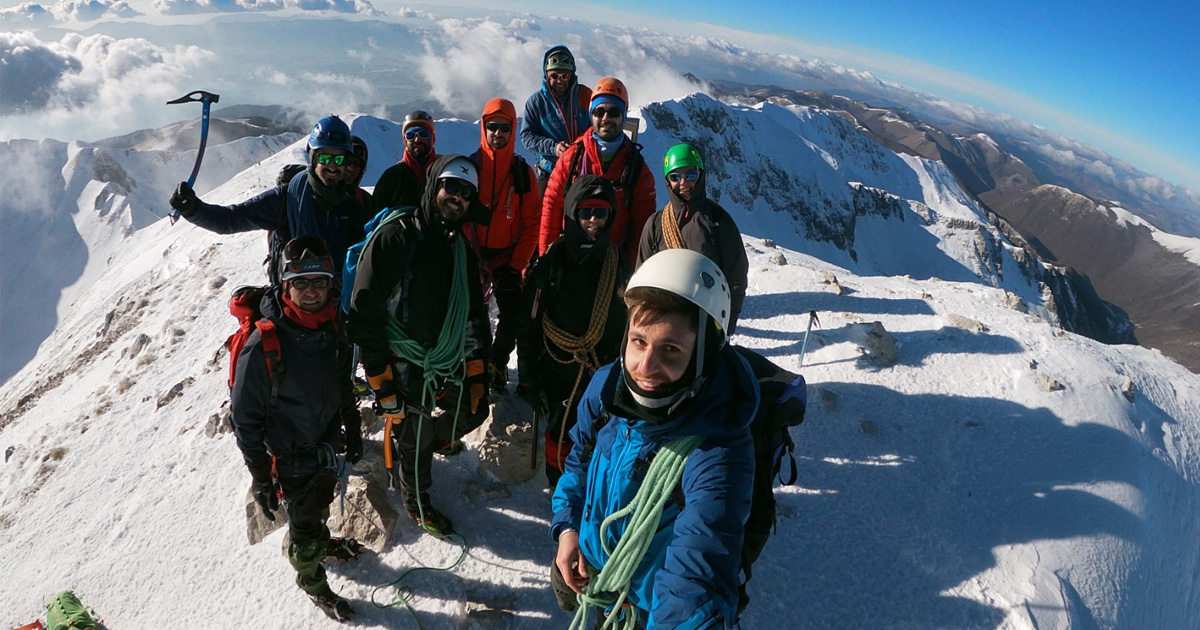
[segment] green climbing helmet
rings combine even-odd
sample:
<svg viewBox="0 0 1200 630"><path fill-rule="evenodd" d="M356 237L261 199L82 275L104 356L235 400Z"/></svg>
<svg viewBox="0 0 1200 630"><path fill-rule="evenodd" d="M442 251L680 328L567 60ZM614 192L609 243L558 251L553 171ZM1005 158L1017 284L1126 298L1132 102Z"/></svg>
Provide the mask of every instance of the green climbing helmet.
<svg viewBox="0 0 1200 630"><path fill-rule="evenodd" d="M686 143L681 143L672 147L666 152L663 162L663 175L665 176L673 171L681 168L692 167L702 171L704 169L703 160L699 152L693 145Z"/></svg>

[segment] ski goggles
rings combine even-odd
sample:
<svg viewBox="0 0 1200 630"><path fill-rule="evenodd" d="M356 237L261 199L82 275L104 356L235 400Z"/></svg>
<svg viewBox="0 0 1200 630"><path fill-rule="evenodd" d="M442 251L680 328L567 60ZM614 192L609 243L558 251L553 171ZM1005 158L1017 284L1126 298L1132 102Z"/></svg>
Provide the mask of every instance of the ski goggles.
<svg viewBox="0 0 1200 630"><path fill-rule="evenodd" d="M307 290L310 286L314 289L321 290L329 288L332 279L324 276L310 278L308 277L299 277L293 278L287 281L290 287L296 290L301 291Z"/></svg>
<svg viewBox="0 0 1200 630"><path fill-rule="evenodd" d="M588 220L593 219L603 220L608 218L611 213L611 207L604 205L605 206L580 207L577 212L579 220Z"/></svg>
<svg viewBox="0 0 1200 630"><path fill-rule="evenodd" d="M687 170L689 171L677 172L672 172L667 175L667 179L672 183L677 183L684 180L688 182L694 182L698 180L700 173L698 170Z"/></svg>
<svg viewBox="0 0 1200 630"><path fill-rule="evenodd" d="M327 153L320 153L315 156L317 164L326 166L332 164L338 166L343 166L349 161L352 156L342 155L334 155Z"/></svg>
<svg viewBox="0 0 1200 630"><path fill-rule="evenodd" d="M447 194L460 197L464 200L469 201L474 195L476 191L474 187L470 183L455 177L451 177L442 180L442 186Z"/></svg>
<svg viewBox="0 0 1200 630"><path fill-rule="evenodd" d="M485 124L485 128L487 131L498 132L502 132L506 133L511 132L512 128L511 124L504 122L489 122Z"/></svg>
<svg viewBox="0 0 1200 630"><path fill-rule="evenodd" d="M594 118L601 119L606 117L618 119L623 117L623 113L621 109L617 107L607 107L601 106L593 109L591 114Z"/></svg>
<svg viewBox="0 0 1200 630"><path fill-rule="evenodd" d="M420 139L423 140L428 140L431 136L429 130L422 126L415 126L404 132L405 139L411 141Z"/></svg>

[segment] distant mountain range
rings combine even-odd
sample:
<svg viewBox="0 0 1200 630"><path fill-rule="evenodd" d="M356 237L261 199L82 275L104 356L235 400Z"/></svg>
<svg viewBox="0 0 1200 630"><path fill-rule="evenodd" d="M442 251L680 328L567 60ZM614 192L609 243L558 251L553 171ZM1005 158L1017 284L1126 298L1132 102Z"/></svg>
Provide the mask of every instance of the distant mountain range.
<svg viewBox="0 0 1200 630"><path fill-rule="evenodd" d="M808 106L836 113L891 150L943 162L984 208L995 215L1015 241L1027 245L1047 262L1068 267L1078 273L1064 275L1080 288L1085 312L1100 308L1094 294L1125 312L1135 325L1136 343L1158 349L1195 372L1200 370L1200 265L1181 251L1189 246L1200 252L1200 239L1173 239L1184 247L1164 245L1162 232L1192 237L1200 234L1200 208L1188 211L1184 200L1175 199L1170 206L1146 194L1133 192L1113 185L1072 163L1049 160L1033 146L1029 138L968 128L961 122L944 122L898 107L877 106L842 96L722 82L717 97L734 102L769 102ZM1106 342L1127 342L1135 340L1086 322L1086 316L1076 331ZM1144 222L1122 221L1121 210L1143 218ZM1087 289L1085 279L1094 287L1094 293ZM1071 327L1069 315L1063 326Z"/></svg>

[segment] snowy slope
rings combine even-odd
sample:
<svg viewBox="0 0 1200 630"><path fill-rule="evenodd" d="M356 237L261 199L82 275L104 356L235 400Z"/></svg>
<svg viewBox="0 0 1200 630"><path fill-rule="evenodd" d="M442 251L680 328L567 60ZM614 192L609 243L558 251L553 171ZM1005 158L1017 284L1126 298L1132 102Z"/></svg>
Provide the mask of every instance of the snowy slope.
<svg viewBox="0 0 1200 630"><path fill-rule="evenodd" d="M1152 350L1099 344L1012 309L990 277L899 277L875 268L857 272L843 250L809 241L761 207L724 203L748 233L750 288L736 340L796 370L809 308L821 314L802 369L812 386L809 419L795 430L800 483L782 490L778 530L757 567L743 628L1190 628L1200 626L1196 593L1200 455L1200 379ZM337 628L303 599L280 552L281 531L252 547L244 539L243 503L249 480L231 435L204 431L226 398L226 359L218 348L234 326L224 304L233 286L261 282L262 234L220 237L183 223L159 221L130 233L94 282L82 288L36 357L0 389L0 447L6 454L0 494L0 621L17 625L38 617L45 597L71 587L115 629L169 627L183 617L198 627ZM560 628L566 625L544 578L554 552L546 532L549 505L539 478L501 492L480 492L491 483L475 469L476 444L461 456L435 462L434 498L467 537L470 555L453 572L412 574L413 604L425 628ZM361 628L412 627L408 611L371 605L374 589L413 567L450 565L457 550L400 522L387 550L331 571L333 586L356 604ZM204 195L211 202L234 202L270 184L279 165L296 160L296 144ZM962 262L974 255L953 251L921 222L888 223L912 254ZM353 126L372 146L371 182L398 148L398 125L363 116ZM879 321L899 343L897 362L886 368L863 356L867 323ZM477 141L477 126L439 123L439 148L448 151ZM889 192L950 214L955 206L919 186ZM647 159L653 166L670 139L648 132ZM794 144L780 144L776 160L797 160ZM389 587L373 595L383 605L395 596ZM374 432L366 448L380 449L381 432ZM788 248L770 248L762 238L768 235Z"/></svg>

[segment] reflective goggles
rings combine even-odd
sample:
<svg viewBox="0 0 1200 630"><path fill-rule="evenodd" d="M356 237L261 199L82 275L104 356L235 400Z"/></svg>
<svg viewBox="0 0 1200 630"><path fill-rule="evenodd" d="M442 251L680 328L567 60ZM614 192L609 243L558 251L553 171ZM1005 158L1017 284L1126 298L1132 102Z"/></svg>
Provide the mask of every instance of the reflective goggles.
<svg viewBox="0 0 1200 630"><path fill-rule="evenodd" d="M696 170L689 170L687 171L669 173L667 177L669 182L673 183L677 183L683 180L690 182L694 182L697 181L700 175L700 171Z"/></svg>
<svg viewBox="0 0 1200 630"><path fill-rule="evenodd" d="M343 166L353 156L341 155L334 155L327 153L320 153L315 156L317 164L326 166L332 164L338 166Z"/></svg>

